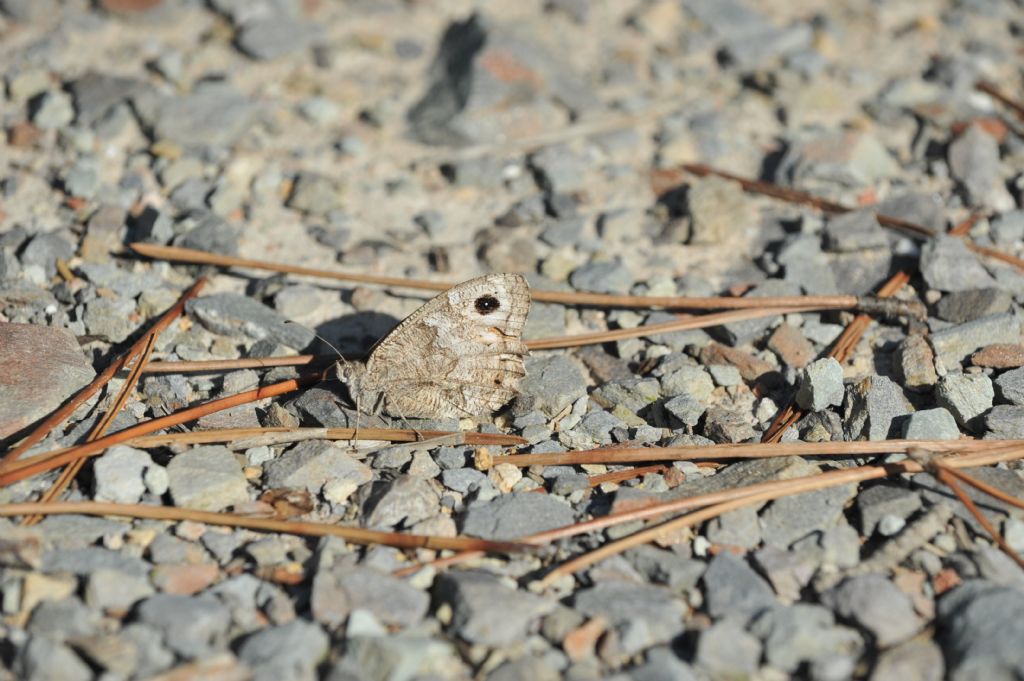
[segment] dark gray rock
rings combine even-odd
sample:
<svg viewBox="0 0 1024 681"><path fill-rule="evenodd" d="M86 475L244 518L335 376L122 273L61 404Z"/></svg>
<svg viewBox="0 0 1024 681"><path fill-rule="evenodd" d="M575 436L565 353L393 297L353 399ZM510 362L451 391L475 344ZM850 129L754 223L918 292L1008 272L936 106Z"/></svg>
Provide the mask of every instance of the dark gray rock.
<svg viewBox="0 0 1024 681"><path fill-rule="evenodd" d="M682 599L661 587L616 581L608 581L576 592L573 597L573 605L576 610L590 617L599 616L606 618L619 634L621 650L628 655L632 655L651 646L670 641L683 630L685 609Z"/></svg>
<svg viewBox="0 0 1024 681"><path fill-rule="evenodd" d="M717 622L700 634L697 644L695 664L707 672L712 679L749 678L757 671L761 657L761 642L754 636L745 630L741 618L727 618Z"/></svg>
<svg viewBox="0 0 1024 681"><path fill-rule="evenodd" d="M254 20L243 25L236 36L235 43L239 50L248 56L258 60L271 60L292 53L307 49L318 33L315 26L299 21L287 16L274 15Z"/></svg>
<svg viewBox="0 0 1024 681"><path fill-rule="evenodd" d="M340 185L333 179L320 174L309 172L301 172L296 177L292 191L287 202L288 206L312 215L324 216L332 211L342 208L342 190Z"/></svg>
<svg viewBox="0 0 1024 681"><path fill-rule="evenodd" d="M992 380L986 375L982 373L967 374L957 372L947 374L940 379L935 391L935 398L938 405L947 409L961 426L973 428L978 425L978 418L992 406L995 393Z"/></svg>
<svg viewBox="0 0 1024 681"><path fill-rule="evenodd" d="M762 538L759 517L754 507L750 506L723 514L708 522L706 532L708 540L718 545L735 546L750 550L758 546Z"/></svg>
<svg viewBox="0 0 1024 681"><path fill-rule="evenodd" d="M620 261L592 261L574 270L570 276L569 283L577 291L616 294L627 294L634 283L634 277L627 267Z"/></svg>
<svg viewBox="0 0 1024 681"><path fill-rule="evenodd" d="M132 299L95 298L86 304L83 316L83 320L89 333L102 337L113 343L119 343L127 339L137 329L137 324L131 321L137 307Z"/></svg>
<svg viewBox="0 0 1024 681"><path fill-rule="evenodd" d="M850 620L871 633L878 645L887 647L908 639L919 631L923 623L914 611L910 598L890 581L879 574L868 574L848 579L831 591L823 594L823 599L841 618Z"/></svg>
<svg viewBox="0 0 1024 681"><path fill-rule="evenodd" d="M282 679L296 679L315 678L315 669L328 652L329 639L326 633L316 624L300 620L294 620L286 624L262 629L246 639L239 648L238 657L254 671L253 681L272 681Z"/></svg>
<svg viewBox="0 0 1024 681"><path fill-rule="evenodd" d="M186 658L198 657L218 648L224 644L231 618L228 609L216 600L205 596L194 597L172 594L157 594L140 603L135 612L137 620L161 632L165 645Z"/></svg>
<svg viewBox="0 0 1024 681"><path fill-rule="evenodd" d="M91 668L68 647L60 643L41 636L33 636L20 650L15 660L14 668L19 678L36 680L89 681L94 678Z"/></svg>
<svg viewBox="0 0 1024 681"><path fill-rule="evenodd" d="M989 133L979 124L973 124L950 144L947 153L951 174L959 183L970 205L992 205L993 195L997 189L1001 189L1000 157L999 144L993 135Z"/></svg>
<svg viewBox="0 0 1024 681"><path fill-rule="evenodd" d="M434 597L437 602L449 604L452 609L451 629L457 635L468 642L492 647L513 645L524 640L532 627L538 623L541 617L555 609L556 605L554 601L506 586L498 577L482 571L448 571L435 580Z"/></svg>
<svg viewBox="0 0 1024 681"><path fill-rule="evenodd" d="M706 567L705 562L652 546L644 545L626 552L624 556L635 569L647 579L653 582L665 585L677 592L695 588Z"/></svg>
<svg viewBox="0 0 1024 681"><path fill-rule="evenodd" d="M1020 323L1013 314L992 315L934 332L928 338L944 371L955 371L975 351L983 347L994 344L1015 344L1020 342Z"/></svg>
<svg viewBox="0 0 1024 681"><path fill-rule="evenodd" d="M335 565L329 568L320 568L314 577L310 605L314 618L331 629L342 625L352 612L361 609L373 614L380 623L389 627L407 628L418 624L427 613L430 602L428 594L412 586L406 581L388 574L369 568Z"/></svg>
<svg viewBox="0 0 1024 681"><path fill-rule="evenodd" d="M826 248L831 251L846 252L853 252L876 248L885 248L889 246L888 236L879 223L874 210L866 209L841 214L830 217L825 227L824 234Z"/></svg>
<svg viewBox="0 0 1024 681"><path fill-rule="evenodd" d="M77 247L67 239L64 234L59 232L44 232L33 237L23 249L20 255L21 266L36 265L42 267L47 277L52 279L57 273L56 263L58 259L68 262L75 253Z"/></svg>
<svg viewBox="0 0 1024 681"><path fill-rule="evenodd" d="M899 430L899 418L911 413L914 409L898 385L887 377L876 375L867 377L858 383L850 386L844 404L844 418L846 431L850 439L886 440L895 437Z"/></svg>
<svg viewBox="0 0 1024 681"><path fill-rule="evenodd" d="M752 622L751 631L763 641L766 661L772 666L792 674L803 664L832 659L847 660L852 664L859 656L864 644L859 635L851 628L835 625L832 613L820 605L797 604L787 607L775 606L765 611Z"/></svg>
<svg viewBox="0 0 1024 681"><path fill-rule="evenodd" d="M80 575L88 575L100 569L111 569L137 577L146 578L152 568L148 563L136 557L95 546L89 546L83 548L64 550L54 549L43 554L40 570L45 573L68 572Z"/></svg>
<svg viewBox="0 0 1024 681"><path fill-rule="evenodd" d="M586 394L587 385L580 367L565 354L531 356L526 359L526 367L527 374L520 386L521 393L534 399L533 407L541 411L551 418Z"/></svg>
<svg viewBox="0 0 1024 681"><path fill-rule="evenodd" d="M706 608L709 614L716 619L732 615L753 615L766 608L773 606L776 602L774 594L767 582L750 568L745 561L728 553L720 553L711 560L703 576Z"/></svg>
<svg viewBox="0 0 1024 681"><path fill-rule="evenodd" d="M176 455L167 466L170 492L175 504L182 507L204 510L217 511L249 501L249 487L240 463L232 452L223 446L212 445L194 448Z"/></svg>
<svg viewBox="0 0 1024 681"><path fill-rule="evenodd" d="M293 324L270 308L248 297L231 293L221 293L190 300L186 306L187 312L214 333L232 336L243 336L257 340L265 339L297 349L303 349L314 340L313 332L298 324Z"/></svg>
<svg viewBox="0 0 1024 681"><path fill-rule="evenodd" d="M913 639L902 644L882 652L870 676L870 681L940 681L944 678L945 666L942 650L931 640Z"/></svg>
<svg viewBox="0 0 1024 681"><path fill-rule="evenodd" d="M1019 406L1024 406L1024 367L1022 367L1004 372L995 379L994 384L996 393L1002 401Z"/></svg>
<svg viewBox="0 0 1024 681"><path fill-rule="evenodd" d="M190 94L157 98L135 99L136 109L155 141L164 140L185 148L210 147L228 147L237 141L247 130L255 119L257 109L254 103L229 84L208 82L200 85Z"/></svg>
<svg viewBox="0 0 1024 681"><path fill-rule="evenodd" d="M954 292L981 289L993 286L995 282L982 265L977 255L968 249L962 238L941 235L923 245L921 256L921 272L928 286L937 290Z"/></svg>
<svg viewBox="0 0 1024 681"><path fill-rule="evenodd" d="M681 394L666 401L663 406L665 411L677 419L685 426L696 426L706 411L706 403L689 394Z"/></svg>
<svg viewBox="0 0 1024 681"><path fill-rule="evenodd" d="M381 481L361 488L363 521L365 527L377 529L392 528L402 525L408 527L435 514L438 509L439 493L430 482L414 476L403 475L391 481Z"/></svg>
<svg viewBox="0 0 1024 681"><path fill-rule="evenodd" d="M554 100L577 114L598 110L602 106L587 85L562 62L519 31L496 23L479 14L474 14L464 21L454 22L445 30L430 72L430 83L425 94L408 112L408 120L414 136L428 144L459 144L491 141L502 135L516 136L518 131L537 129L562 115L555 107ZM524 73L530 76L509 77L509 73Z"/></svg>
<svg viewBox="0 0 1024 681"><path fill-rule="evenodd" d="M1024 210L1013 210L1004 213L993 219L990 224L990 232L996 242L1002 245L1007 245L1024 240Z"/></svg>
<svg viewBox="0 0 1024 681"><path fill-rule="evenodd" d="M1024 438L1024 407L1009 405L996 405L983 416L984 426L988 432L985 438L1006 439L1019 439Z"/></svg>
<svg viewBox="0 0 1024 681"><path fill-rule="evenodd" d="M879 214L894 217L924 226L940 232L945 230L947 220L946 215L946 209L940 197L931 194L903 193L894 195L880 202L876 207Z"/></svg>
<svg viewBox="0 0 1024 681"><path fill-rule="evenodd" d="M317 494L326 482L334 480L347 480L359 486L372 480L373 474L369 467L351 457L346 451L327 440L309 440L299 444L264 465L264 484L271 488L305 489Z"/></svg>
<svg viewBox="0 0 1024 681"><path fill-rule="evenodd" d="M841 517L846 503L856 495L856 485L844 485L781 498L774 501L761 515L763 541L767 544L784 547L814 532L823 531L836 524Z"/></svg>
<svg viewBox="0 0 1024 681"><path fill-rule="evenodd" d="M529 163L535 174L539 186L549 194L564 194L576 192L583 190L587 183L586 174L588 165L582 158L569 148L564 146L546 146L529 157Z"/></svg>
<svg viewBox="0 0 1024 681"><path fill-rule="evenodd" d="M813 411L821 411L831 406L839 406L844 398L843 375L842 366L833 358L829 357L817 360L806 366L801 373L799 386L795 398L798 404L805 409L809 409Z"/></svg>
<svg viewBox="0 0 1024 681"><path fill-rule="evenodd" d="M936 306L936 313L939 318L955 323L963 323L991 315L1007 312L1012 304L1012 297L1008 292L995 288L982 288L957 291L948 293L941 298Z"/></svg>
<svg viewBox="0 0 1024 681"><path fill-rule="evenodd" d="M180 227L186 231L173 239L173 245L180 247L206 251L228 255L237 255L239 250L238 243L239 238L238 231L219 216L204 210L200 211L193 210Z"/></svg>
<svg viewBox="0 0 1024 681"><path fill-rule="evenodd" d="M756 438L757 434L749 420L748 415L722 407L713 407L707 410L704 427L704 434L710 439L718 443L734 443L750 441Z"/></svg>
<svg viewBox="0 0 1024 681"><path fill-rule="evenodd" d="M470 504L462 516L461 529L464 534L489 539L501 540L522 537L572 524L575 519L571 507L551 496L527 492L520 492L500 496L488 501Z"/></svg>
<svg viewBox="0 0 1024 681"><path fill-rule="evenodd" d="M697 676L691 667L676 656L670 648L660 646L648 650L643 664L628 670L628 678L635 681L697 681Z"/></svg>
<svg viewBox="0 0 1024 681"><path fill-rule="evenodd" d="M960 436L960 431L952 414L945 408L940 407L931 409L921 410L909 415L902 423L902 435L903 439L924 440L957 440Z"/></svg>
<svg viewBox="0 0 1024 681"><path fill-rule="evenodd" d="M57 600L44 600L34 607L26 629L34 635L43 636L53 641L64 642L70 639L92 635L99 630L101 616L97 611L93 610L76 597L72 596Z"/></svg>
<svg viewBox="0 0 1024 681"><path fill-rule="evenodd" d="M857 496L856 503L860 518L861 531L866 537L870 536L883 518L887 516L891 516L905 520L920 509L922 505L920 496L916 493L903 487L887 484L878 484L861 491Z"/></svg>
<svg viewBox="0 0 1024 681"><path fill-rule="evenodd" d="M797 285L804 291L822 294L835 294L839 292L839 287L831 261L821 250L821 239L817 235L799 234L787 239L776 255L775 261L784 268L784 281Z"/></svg>
<svg viewBox="0 0 1024 681"><path fill-rule="evenodd" d="M938 639L946 658L948 678L954 681L966 681L978 679L1008 679L1024 675L1024 648L1019 644L1024 638L1024 622L1019 615L1024 609L1024 592L1011 588L998 586L983 580L970 580L939 598L937 611Z"/></svg>

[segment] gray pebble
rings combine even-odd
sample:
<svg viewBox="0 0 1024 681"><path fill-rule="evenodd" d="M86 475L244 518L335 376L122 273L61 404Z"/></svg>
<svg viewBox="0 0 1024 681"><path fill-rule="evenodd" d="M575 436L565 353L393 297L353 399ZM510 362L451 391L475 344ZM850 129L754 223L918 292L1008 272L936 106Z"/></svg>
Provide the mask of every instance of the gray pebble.
<svg viewBox="0 0 1024 681"><path fill-rule="evenodd" d="M902 423L903 427L903 439L919 440L924 439L933 440L957 440L960 436L960 431L952 414L944 408L936 408L918 411L909 415Z"/></svg>
<svg viewBox="0 0 1024 681"><path fill-rule="evenodd" d="M436 511L439 498L439 494L427 480L407 475L403 475L389 482L376 482L368 487L364 486L360 492L366 494L362 505L364 526L375 529L392 528L402 524L408 526L432 516Z"/></svg>
<svg viewBox="0 0 1024 681"><path fill-rule="evenodd" d="M318 625L300 620L295 620L284 625L262 629L246 639L238 651L239 659L255 671L252 679L270 681L281 679L315 679L315 671L320 661L326 656L329 646L328 636Z"/></svg>
<svg viewBox="0 0 1024 681"><path fill-rule="evenodd" d="M776 499L761 515L762 535L765 543L784 547L814 532L823 531L836 524L842 516L845 504L857 494L855 485L844 485Z"/></svg>
<svg viewBox="0 0 1024 681"><path fill-rule="evenodd" d="M271 461L264 465L264 484L270 488L305 489L313 493L318 493L326 482L333 480L348 480L359 486L372 480L373 474L369 467L353 458L333 442L324 440L309 440L298 444Z"/></svg>
<svg viewBox="0 0 1024 681"><path fill-rule="evenodd" d="M845 415L845 427L851 439L864 438L871 440L883 440L893 438L898 431L899 418L911 413L913 408L898 385L885 376L874 375L864 379L858 383L850 386L844 407Z"/></svg>
<svg viewBox="0 0 1024 681"><path fill-rule="evenodd" d="M36 680L89 681L94 678L91 668L68 647L60 643L41 636L33 636L19 652L15 662L15 668L19 678Z"/></svg>
<svg viewBox="0 0 1024 681"><path fill-rule="evenodd" d="M53 130L63 128L71 123L74 117L74 110L70 96L62 91L49 91L39 96L32 104L32 121L39 128L43 130Z"/></svg>
<svg viewBox="0 0 1024 681"><path fill-rule="evenodd" d="M332 211L342 208L342 195L341 188L336 181L323 175L309 172L301 172L296 178L287 205L292 208L315 216L324 216Z"/></svg>
<svg viewBox="0 0 1024 681"><path fill-rule="evenodd" d="M109 568L100 568L90 573L87 578L84 594L85 602L91 607L101 610L116 613L127 612L136 602L154 594L154 588L146 577L132 574Z"/></svg>
<svg viewBox="0 0 1024 681"><path fill-rule="evenodd" d="M788 607L773 607L757 617L751 626L751 631L764 641L765 658L769 665L793 674L804 663L837 658L855 660L859 657L863 642L853 629L835 625L832 613L820 605L796 604Z"/></svg>
<svg viewBox="0 0 1024 681"><path fill-rule="evenodd" d="M585 292L620 294L628 293L634 281L633 275L623 263L616 261L593 261L574 270L570 276L569 282L574 289Z"/></svg>
<svg viewBox="0 0 1024 681"><path fill-rule="evenodd" d="M994 384L996 393L1002 401L1019 406L1024 406L1024 367L1022 367L1004 372L995 379Z"/></svg>
<svg viewBox="0 0 1024 681"><path fill-rule="evenodd" d="M973 124L948 146L948 161L952 175L957 179L967 198L969 205L991 205L992 196L1001 180L999 164L1000 158L999 145L994 136L987 132L979 124Z"/></svg>
<svg viewBox="0 0 1024 681"><path fill-rule="evenodd" d="M94 462L94 499L128 504L138 502L147 489L143 476L146 470L154 465L148 453L125 445L119 445L109 449Z"/></svg>
<svg viewBox="0 0 1024 681"><path fill-rule="evenodd" d="M1013 314L1000 314L985 317L937 331L931 334L929 338L938 360L945 371L955 371L975 351L990 344L1020 344L1020 323Z"/></svg>
<svg viewBox="0 0 1024 681"><path fill-rule="evenodd" d="M207 328L214 333L232 336L244 336L254 339L265 339L297 349L303 349L314 340L313 332L301 325L288 323L287 319L264 305L245 296L229 293L221 293L190 300L186 307L189 314L195 317Z"/></svg>
<svg viewBox="0 0 1024 681"><path fill-rule="evenodd" d="M238 48L249 57L260 60L271 60L307 48L316 35L315 27L285 16L275 15L245 23L234 40Z"/></svg>
<svg viewBox="0 0 1024 681"><path fill-rule="evenodd" d="M829 357L814 361L802 370L799 386L795 399L801 407L815 411L821 411L831 406L841 405L844 394L842 366L833 358Z"/></svg>
<svg viewBox="0 0 1024 681"><path fill-rule="evenodd" d="M544 615L552 611L556 606L555 601L510 588L496 577L485 572L469 570L445 572L436 579L434 589L434 598L441 603L448 603L452 609L451 630L466 642L492 647L514 645L524 640L530 628Z"/></svg>
<svg viewBox="0 0 1024 681"><path fill-rule="evenodd" d="M526 359L526 367L527 375L522 382L520 388L522 393L534 399L533 406L551 418L586 394L586 382L579 366L565 354L531 356Z"/></svg>
<svg viewBox="0 0 1024 681"><path fill-rule="evenodd" d="M936 403L949 411L960 426L972 428L976 426L978 417L992 407L995 392L992 380L984 373L966 374L956 372L947 374L940 379L935 391Z"/></svg>
<svg viewBox="0 0 1024 681"><path fill-rule="evenodd" d="M991 287L995 282L982 265L977 255L968 249L963 239L957 237L941 235L925 244L921 253L921 273L929 287L942 291L964 291Z"/></svg>
<svg viewBox="0 0 1024 681"><path fill-rule="evenodd" d="M462 518L461 525L462 532L467 535L497 540L518 538L568 525L574 522L574 515L571 508L564 503L546 495L524 492L519 492L499 496L490 501L473 503L466 510Z"/></svg>
<svg viewBox="0 0 1024 681"><path fill-rule="evenodd" d="M1024 438L1024 406L998 405L991 408L982 418L989 435L997 439L1019 439Z"/></svg>
<svg viewBox="0 0 1024 681"><path fill-rule="evenodd" d="M824 599L840 617L852 620L872 634L879 645L886 647L903 641L912 636L920 630L922 622L915 612L909 597L887 579L877 573L849 578L833 590L822 595Z"/></svg>
<svg viewBox="0 0 1024 681"><path fill-rule="evenodd" d="M684 607L682 601L662 587L617 581L606 581L576 592L573 597L573 606L580 612L591 617L599 615L607 619L618 633L623 653L631 655L651 646L670 641L683 630Z"/></svg>
<svg viewBox="0 0 1024 681"><path fill-rule="evenodd" d="M230 623L230 614L227 608L214 599L205 596L195 597L173 594L158 594L148 598L139 604L135 611L138 621L161 631L165 645L181 655L190 658L202 656L223 645Z"/></svg>
<svg viewBox="0 0 1024 681"><path fill-rule="evenodd" d="M868 488L860 492L855 499L860 518L861 530L866 537L870 536L883 518L887 517L908 518L921 508L921 499L918 494L903 487L886 484L880 484Z"/></svg>
<svg viewBox="0 0 1024 681"><path fill-rule="evenodd" d="M1006 312L1010 309L1012 302L1012 297L1008 292L995 288L979 288L956 291L943 295L936 306L936 313L939 318L955 323L963 323L987 316Z"/></svg>
<svg viewBox="0 0 1024 681"><path fill-rule="evenodd" d="M231 451L221 446L204 446L194 448L176 455L167 466L170 493L176 505L183 507L204 510L217 511L249 501L249 487L239 462Z"/></svg>
<svg viewBox="0 0 1024 681"><path fill-rule="evenodd" d="M931 640L913 639L882 652L871 674L870 681L940 681L944 678L945 666L942 649Z"/></svg>
<svg viewBox="0 0 1024 681"><path fill-rule="evenodd" d="M706 606L709 614L716 619L732 615L752 615L777 603L772 588L741 559L728 553L720 553L711 560L703 576Z"/></svg>
<svg viewBox="0 0 1024 681"><path fill-rule="evenodd" d="M700 634L697 644L695 664L704 670L713 678L746 678L751 676L757 671L761 657L761 643L757 638L746 631L740 618L726 618L717 622Z"/></svg>

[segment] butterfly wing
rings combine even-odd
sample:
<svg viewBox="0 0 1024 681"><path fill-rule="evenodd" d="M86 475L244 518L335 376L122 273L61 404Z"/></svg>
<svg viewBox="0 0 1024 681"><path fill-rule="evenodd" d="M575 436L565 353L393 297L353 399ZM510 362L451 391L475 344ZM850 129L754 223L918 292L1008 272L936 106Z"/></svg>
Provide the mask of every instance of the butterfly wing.
<svg viewBox="0 0 1024 681"><path fill-rule="evenodd" d="M364 380L367 389L384 394L384 410L395 416L430 418L489 414L504 405L518 393L518 386L525 373L522 358L529 352L521 337L530 305L529 286L519 274L490 274L459 284L430 300L402 322L374 347L367 362Z"/></svg>

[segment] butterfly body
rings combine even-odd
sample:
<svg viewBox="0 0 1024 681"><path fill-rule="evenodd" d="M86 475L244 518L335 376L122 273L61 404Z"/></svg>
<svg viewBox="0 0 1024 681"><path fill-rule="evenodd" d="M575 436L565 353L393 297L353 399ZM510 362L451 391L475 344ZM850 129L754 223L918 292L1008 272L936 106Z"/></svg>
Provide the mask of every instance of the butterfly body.
<svg viewBox="0 0 1024 681"><path fill-rule="evenodd" d="M529 351L520 337L530 305L529 286L519 274L489 274L457 285L432 299L404 320L372 348L365 364L338 363L338 374L361 409L372 414L383 412L403 418L439 418L487 415L500 408L518 394L518 386L525 373L523 359Z"/></svg>

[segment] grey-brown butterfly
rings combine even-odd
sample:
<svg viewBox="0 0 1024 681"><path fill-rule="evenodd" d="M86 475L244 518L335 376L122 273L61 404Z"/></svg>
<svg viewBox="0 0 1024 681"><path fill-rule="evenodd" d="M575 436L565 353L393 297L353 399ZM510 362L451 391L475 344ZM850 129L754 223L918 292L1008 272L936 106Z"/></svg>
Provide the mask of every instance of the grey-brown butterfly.
<svg viewBox="0 0 1024 681"><path fill-rule="evenodd" d="M487 415L503 406L518 394L518 387L525 374L523 357L529 352L521 337L530 306L529 286L522 275L501 273L485 275L459 284L429 300L374 345L365 363L340 362L336 365L338 377L347 387L358 408L372 415L384 412L401 418L437 418Z"/></svg>

